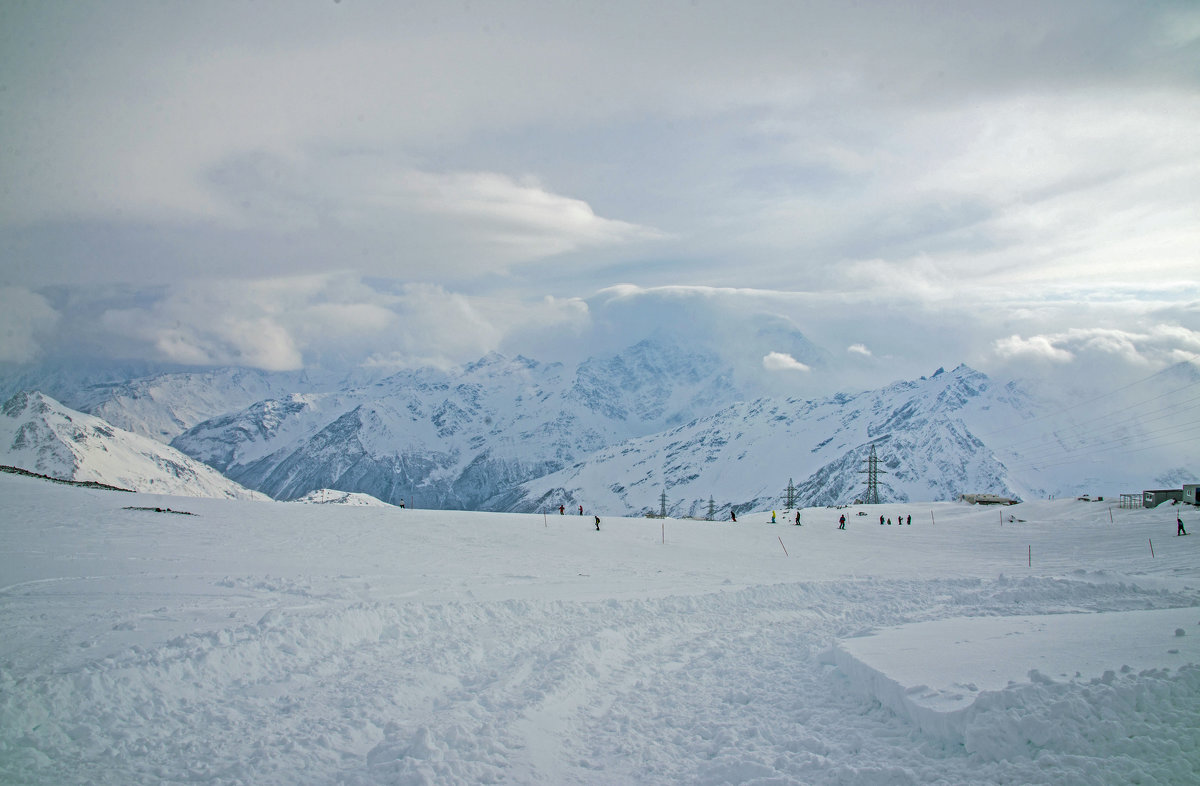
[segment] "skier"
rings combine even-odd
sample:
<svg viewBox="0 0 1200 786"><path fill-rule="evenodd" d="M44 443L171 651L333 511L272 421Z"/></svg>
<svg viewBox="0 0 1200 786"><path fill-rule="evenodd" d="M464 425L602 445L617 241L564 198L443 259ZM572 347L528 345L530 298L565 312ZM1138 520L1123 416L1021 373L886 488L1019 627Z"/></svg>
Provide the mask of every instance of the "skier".
<svg viewBox="0 0 1200 786"><path fill-rule="evenodd" d="M846 523L846 518L844 514L840 516L839 523L839 529L844 530Z"/></svg>
<svg viewBox="0 0 1200 786"><path fill-rule="evenodd" d="M737 523L736 514L736 513L732 508L731 510L731 523Z"/></svg>
<svg viewBox="0 0 1200 786"><path fill-rule="evenodd" d="M906 525L911 526L911 515L910 513L907 517Z"/></svg>
<svg viewBox="0 0 1200 786"><path fill-rule="evenodd" d="M1177 535L1184 535L1188 534L1185 529L1181 519L1177 514Z"/></svg>
<svg viewBox="0 0 1200 786"><path fill-rule="evenodd" d="M600 531L600 520L598 516L595 516L595 523L596 531Z"/></svg>
<svg viewBox="0 0 1200 786"><path fill-rule="evenodd" d="M801 515L800 511L797 511L796 514L795 521L795 525L800 526L801 526Z"/></svg>
<svg viewBox="0 0 1200 786"><path fill-rule="evenodd" d="M887 520L887 525L889 526L893 525L889 517Z"/></svg>
<svg viewBox="0 0 1200 786"><path fill-rule="evenodd" d="M882 516L881 514L879 522L881 526L884 525L885 521L883 514Z"/></svg>
<svg viewBox="0 0 1200 786"><path fill-rule="evenodd" d="M777 523L776 520L776 511L773 510L772 513L771 523L773 524Z"/></svg>
<svg viewBox="0 0 1200 786"><path fill-rule="evenodd" d="M565 515L565 505L560 504L559 511L560 511L560 515Z"/></svg>
<svg viewBox="0 0 1200 786"><path fill-rule="evenodd" d="M581 517L584 513L583 507L581 504L579 507L579 514Z"/></svg>

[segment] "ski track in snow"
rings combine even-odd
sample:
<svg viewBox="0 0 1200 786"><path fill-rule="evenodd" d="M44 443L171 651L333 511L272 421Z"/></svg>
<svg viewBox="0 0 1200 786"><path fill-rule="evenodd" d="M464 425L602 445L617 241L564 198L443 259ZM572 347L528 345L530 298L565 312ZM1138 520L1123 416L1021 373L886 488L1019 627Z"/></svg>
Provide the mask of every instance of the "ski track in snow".
<svg viewBox="0 0 1200 786"><path fill-rule="evenodd" d="M9 640L0 651L0 781L7 783L434 784L664 784L1189 783L1200 773L1200 668L1125 673L1099 681L1033 682L991 695L967 732L966 746L944 745L853 689L827 656L834 641L887 625L958 617L1184 607L1200 604L1196 586L1165 579L1133 583L1096 571L1064 576L980 577L846 576L737 585L679 573L677 591L562 593L523 564L473 568L486 575L438 601L414 597L423 591L399 585L385 590L368 574L205 572L203 553L186 560L180 573L138 572L36 578L2 583L0 617ZM170 550L195 546L204 535L158 520L147 534ZM77 490L47 491L22 478L4 486L46 501L79 499ZM466 526L449 541L479 560L486 547ZM525 597L478 600L491 582L520 596L522 586L544 586ZM96 543L96 535L79 528L52 536L58 544ZM206 507L203 515L283 508L242 503L238 508ZM437 570L414 546L406 571ZM91 523L123 543L107 510ZM262 553L288 547L268 528ZM766 536L801 536L781 528L762 527ZM6 504L5 525L25 520ZM23 544L33 529L10 526ZM291 548L316 548L299 533ZM699 573L698 557L683 567Z"/></svg>

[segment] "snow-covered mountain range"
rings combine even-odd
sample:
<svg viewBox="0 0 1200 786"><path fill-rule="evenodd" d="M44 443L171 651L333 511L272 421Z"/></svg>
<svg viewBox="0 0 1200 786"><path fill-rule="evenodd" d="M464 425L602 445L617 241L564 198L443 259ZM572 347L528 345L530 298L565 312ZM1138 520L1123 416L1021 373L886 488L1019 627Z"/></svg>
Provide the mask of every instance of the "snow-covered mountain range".
<svg viewBox="0 0 1200 786"><path fill-rule="evenodd" d="M402 373L365 387L332 393L295 395L258 402L248 408L198 424L173 440L172 445L244 484L283 500L323 487L362 492L396 504L403 499L420 507L509 510L518 484L570 466L605 446L688 422L728 403L734 396L729 375L713 357L646 340L617 355L590 359L571 371L562 365L492 355L451 373L428 369Z"/></svg>
<svg viewBox="0 0 1200 786"><path fill-rule="evenodd" d="M672 515L707 515L710 501L723 518L733 509L761 509L783 504L784 489L792 480L796 500L803 505L846 504L864 496L866 459L873 444L878 452L878 492L883 501L943 500L976 490L1016 496L1031 490L1019 479L1011 477L998 457L976 434L1035 416L1036 404L1015 385L997 386L983 374L962 365L950 373L939 369L931 378L896 383L880 390L816 400L769 399L741 402L668 431L606 447L574 466L523 484L519 510L585 497L601 509L658 510L661 492L667 491L667 512Z"/></svg>
<svg viewBox="0 0 1200 786"><path fill-rule="evenodd" d="M23 393L12 396L0 409L0 463L63 480L92 481L133 491L190 496L264 500L265 495L245 488L223 476L214 469L150 438L119 429L99 417L74 411L39 392Z"/></svg>
<svg viewBox="0 0 1200 786"><path fill-rule="evenodd" d="M956 499L959 494L987 492L1018 497L1138 490L1154 484L1190 482L1199 456L1186 440L1170 449L1145 452L1163 442L1159 411L1106 401L1118 418L1103 418L1102 404L1080 407L1031 393L1027 385L996 381L966 365L874 390L807 400L791 397L755 397L720 355L659 338L571 366L494 354L455 370L419 369L379 377L315 380L305 375L229 369L160 373L130 380L78 383L70 399L108 421L87 421L87 435L114 432L111 420L130 431L156 438L241 485L279 499L297 499L319 488L367 494L389 503L426 508L530 511L569 506L626 514L658 511L665 491L668 513L683 516L782 506L790 482L796 504L844 504L864 496L867 453L873 444L879 456L879 495L885 501ZM1158 380L1177 402L1161 412L1182 411L1200 388L1200 372L1183 363ZM25 398L11 408L74 424L84 422L45 398ZM67 474L88 462L64 453L67 443L84 452L90 442L70 435L44 451ZM42 471L25 448L5 437L8 454L24 452L26 469ZM23 433L59 433L62 427L28 423ZM96 447L110 454L100 463L111 468L115 450ZM93 479L121 485L111 474ZM60 375L49 381L69 390Z"/></svg>

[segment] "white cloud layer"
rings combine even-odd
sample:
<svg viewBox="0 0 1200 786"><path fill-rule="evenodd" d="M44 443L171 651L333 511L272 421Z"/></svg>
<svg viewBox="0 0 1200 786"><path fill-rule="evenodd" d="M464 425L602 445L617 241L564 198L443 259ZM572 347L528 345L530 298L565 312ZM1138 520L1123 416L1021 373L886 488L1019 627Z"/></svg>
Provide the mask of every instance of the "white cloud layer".
<svg viewBox="0 0 1200 786"><path fill-rule="evenodd" d="M789 392L818 384L871 386L959 361L998 368L1080 368L1092 359L1146 366L1192 357L1200 319L1200 191L1200 8L1194 3L1069 0L1053 3L687 3L370 3L163 4L119 0L102 4L0 3L0 89L0 284L15 292L0 319L3 359L30 360L75 349L190 363L240 363L270 368L457 363L494 349L566 357L663 332L709 343ZM788 358L821 373L778 374Z"/></svg>

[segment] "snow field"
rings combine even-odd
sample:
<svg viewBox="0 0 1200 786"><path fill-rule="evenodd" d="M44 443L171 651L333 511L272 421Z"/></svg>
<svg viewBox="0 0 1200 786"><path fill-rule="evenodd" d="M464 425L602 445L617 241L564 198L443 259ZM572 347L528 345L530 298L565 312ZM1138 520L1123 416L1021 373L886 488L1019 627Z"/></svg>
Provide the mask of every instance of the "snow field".
<svg viewBox="0 0 1200 786"><path fill-rule="evenodd" d="M1127 653L1099 674L1065 678L1055 671L979 694L958 742L922 726L872 693L862 694L854 665L831 663L834 646L891 626L1033 618L1048 620L1045 647L1060 661L1070 661L1072 645L1053 636L1053 615L1071 612L1192 609L1200 602L1195 538L1173 538L1174 512L1122 511L1074 502L1032 503L1004 510L1031 521L1000 527L997 510L934 505L937 520L883 528L874 509L836 531L837 510L805 510L803 527L764 524L770 512L739 523L608 519L597 534L589 516L522 516L136 496L134 504L189 510L195 517L124 510L133 495L59 487L26 478L0 477L0 626L0 781L18 783L695 783L1190 783L1200 772L1200 674L1194 666L1145 667ZM925 654L932 676L953 666L932 643Z"/></svg>

